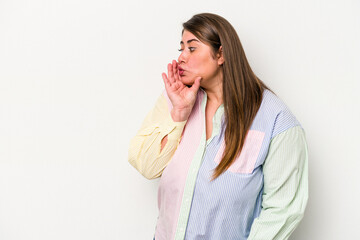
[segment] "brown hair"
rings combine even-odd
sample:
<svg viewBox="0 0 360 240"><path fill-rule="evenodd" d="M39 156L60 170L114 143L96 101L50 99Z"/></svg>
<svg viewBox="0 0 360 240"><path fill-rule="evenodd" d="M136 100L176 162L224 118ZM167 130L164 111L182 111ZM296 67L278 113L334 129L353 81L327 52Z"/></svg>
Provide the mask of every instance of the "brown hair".
<svg viewBox="0 0 360 240"><path fill-rule="evenodd" d="M223 99L226 129L225 130L225 149L221 161L215 169L211 180L213 180L226 171L239 155L244 144L246 135L261 104L264 89L269 89L253 72L248 62L239 38L235 30L229 22L221 16L210 13L195 14L189 21L183 23L183 28L193 34L203 42L212 47L214 56L217 54L221 45L222 47L224 62L222 66L223 72Z"/></svg>

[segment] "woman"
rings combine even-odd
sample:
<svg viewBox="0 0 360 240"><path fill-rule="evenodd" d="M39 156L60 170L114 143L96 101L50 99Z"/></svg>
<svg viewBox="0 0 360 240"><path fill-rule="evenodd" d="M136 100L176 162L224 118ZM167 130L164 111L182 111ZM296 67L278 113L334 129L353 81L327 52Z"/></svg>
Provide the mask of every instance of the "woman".
<svg viewBox="0 0 360 240"><path fill-rule="evenodd" d="M308 196L307 149L304 131L299 123L283 102L254 74L250 67L239 39L235 30L227 20L215 14L205 13L195 15L188 21L184 23L179 58L168 65L168 74L162 73L165 89L147 116L136 136L131 140L129 152L129 162L142 174L149 179L160 177L158 196L159 215L155 233L155 240L184 239L204 239L208 240L231 239L287 239L301 220L306 206Z"/></svg>

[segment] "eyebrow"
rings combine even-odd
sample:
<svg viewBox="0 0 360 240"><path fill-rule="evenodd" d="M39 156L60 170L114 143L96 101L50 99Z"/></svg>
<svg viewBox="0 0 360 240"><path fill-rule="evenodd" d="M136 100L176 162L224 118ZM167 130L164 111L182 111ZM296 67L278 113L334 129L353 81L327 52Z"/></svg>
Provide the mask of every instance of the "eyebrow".
<svg viewBox="0 0 360 240"><path fill-rule="evenodd" d="M196 39L191 39L187 41L188 44L192 42L193 41L195 41L200 42ZM184 44L184 42L182 41L180 41L180 44Z"/></svg>

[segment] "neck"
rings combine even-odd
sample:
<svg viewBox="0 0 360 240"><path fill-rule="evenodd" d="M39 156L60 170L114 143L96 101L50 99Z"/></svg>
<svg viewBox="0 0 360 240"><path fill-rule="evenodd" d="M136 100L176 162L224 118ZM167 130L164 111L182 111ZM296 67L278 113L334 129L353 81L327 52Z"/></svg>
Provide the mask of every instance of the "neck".
<svg viewBox="0 0 360 240"><path fill-rule="evenodd" d="M218 106L222 104L223 103L222 92L222 85L221 88L217 89L213 89L209 90L210 89L205 89L205 90L207 94L207 101L209 104Z"/></svg>
<svg viewBox="0 0 360 240"><path fill-rule="evenodd" d="M223 102L223 89L222 78L218 78L216 81L212 81L210 85L206 86L202 86L207 95L207 102L212 105L220 106Z"/></svg>

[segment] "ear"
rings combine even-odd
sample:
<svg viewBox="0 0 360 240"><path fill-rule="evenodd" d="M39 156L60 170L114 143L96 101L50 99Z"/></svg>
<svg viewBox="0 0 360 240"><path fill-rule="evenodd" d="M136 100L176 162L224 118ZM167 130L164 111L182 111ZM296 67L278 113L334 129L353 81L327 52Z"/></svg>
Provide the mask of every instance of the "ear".
<svg viewBox="0 0 360 240"><path fill-rule="evenodd" d="M223 65L224 61L223 53L222 46L220 46L220 47L217 54L218 64L219 65Z"/></svg>

